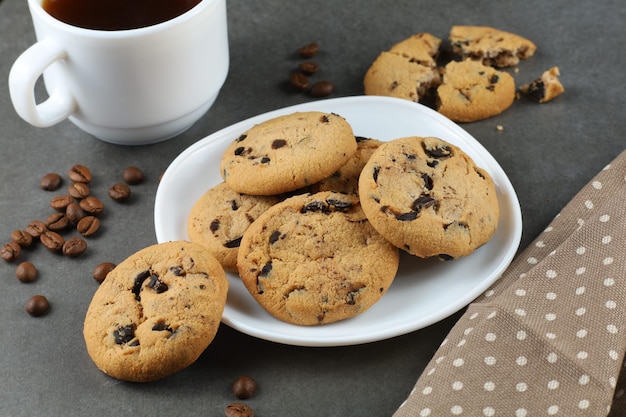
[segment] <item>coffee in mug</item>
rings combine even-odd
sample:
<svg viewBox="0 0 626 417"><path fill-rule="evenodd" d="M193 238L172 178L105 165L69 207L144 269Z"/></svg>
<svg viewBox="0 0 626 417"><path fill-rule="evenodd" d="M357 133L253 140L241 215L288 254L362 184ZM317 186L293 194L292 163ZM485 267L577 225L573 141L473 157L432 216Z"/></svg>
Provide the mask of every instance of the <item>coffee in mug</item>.
<svg viewBox="0 0 626 417"><path fill-rule="evenodd" d="M186 12L198 4L201 0L72 0L42 0L42 7L52 16L61 21L71 25L88 29L103 30L127 30L150 26L170 20Z"/></svg>

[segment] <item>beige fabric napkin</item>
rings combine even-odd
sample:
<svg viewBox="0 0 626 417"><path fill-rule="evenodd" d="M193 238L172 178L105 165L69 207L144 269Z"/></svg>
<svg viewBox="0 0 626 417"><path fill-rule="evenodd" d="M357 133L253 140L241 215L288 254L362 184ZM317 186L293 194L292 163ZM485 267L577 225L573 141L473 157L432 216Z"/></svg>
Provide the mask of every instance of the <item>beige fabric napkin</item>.
<svg viewBox="0 0 626 417"><path fill-rule="evenodd" d="M626 150L583 188L531 245L518 255L500 279L488 290L471 304L436 352L407 399L394 413L394 417L487 416L533 417L538 416L626 416L626 404L621 387L616 389L626 349ZM626 386L626 375L619 382Z"/></svg>

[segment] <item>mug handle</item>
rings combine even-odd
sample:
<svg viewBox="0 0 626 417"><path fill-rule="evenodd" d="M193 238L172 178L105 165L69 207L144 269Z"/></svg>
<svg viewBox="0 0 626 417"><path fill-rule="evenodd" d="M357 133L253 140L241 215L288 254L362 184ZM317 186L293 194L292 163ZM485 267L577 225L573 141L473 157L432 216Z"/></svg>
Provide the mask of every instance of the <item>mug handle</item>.
<svg viewBox="0 0 626 417"><path fill-rule="evenodd" d="M30 47L19 56L13 65L9 74L9 92L15 109L19 116L29 123L37 127L48 127L58 123L69 117L76 110L76 103L74 98L67 89L62 86L58 86L52 91L47 99L38 105L35 100L35 84L37 80L49 66L58 61L67 60L67 54L63 48L51 39L47 39L36 43Z"/></svg>

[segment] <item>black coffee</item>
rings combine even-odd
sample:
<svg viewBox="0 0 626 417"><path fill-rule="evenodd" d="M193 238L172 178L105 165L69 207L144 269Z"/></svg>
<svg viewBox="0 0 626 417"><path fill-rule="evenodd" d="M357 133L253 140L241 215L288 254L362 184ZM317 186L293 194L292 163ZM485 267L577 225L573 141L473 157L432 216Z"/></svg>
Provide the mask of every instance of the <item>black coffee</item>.
<svg viewBox="0 0 626 417"><path fill-rule="evenodd" d="M51 15L59 20L72 25L88 29L107 30L122 30L139 28L153 25L167 21L184 13L198 4L202 0L43 0L42 7Z"/></svg>

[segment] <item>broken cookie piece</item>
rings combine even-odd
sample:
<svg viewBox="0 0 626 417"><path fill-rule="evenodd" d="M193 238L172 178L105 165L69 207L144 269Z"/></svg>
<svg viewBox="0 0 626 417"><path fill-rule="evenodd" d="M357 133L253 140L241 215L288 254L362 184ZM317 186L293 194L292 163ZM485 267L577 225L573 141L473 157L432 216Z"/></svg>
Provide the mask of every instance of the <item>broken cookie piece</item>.
<svg viewBox="0 0 626 417"><path fill-rule="evenodd" d="M536 49L536 45L531 41L525 38L515 34L490 27L482 26L453 26L450 32L449 39L451 43L453 52L461 57L463 60L467 58L482 62L484 65L498 67L509 67L517 65L520 59L526 59L532 56Z"/></svg>
<svg viewBox="0 0 626 417"><path fill-rule="evenodd" d="M520 90L527 98L541 103L545 103L552 100L565 91L563 86L559 80L560 71L558 67L554 67L544 72L544 73L537 79L528 84L523 85Z"/></svg>

